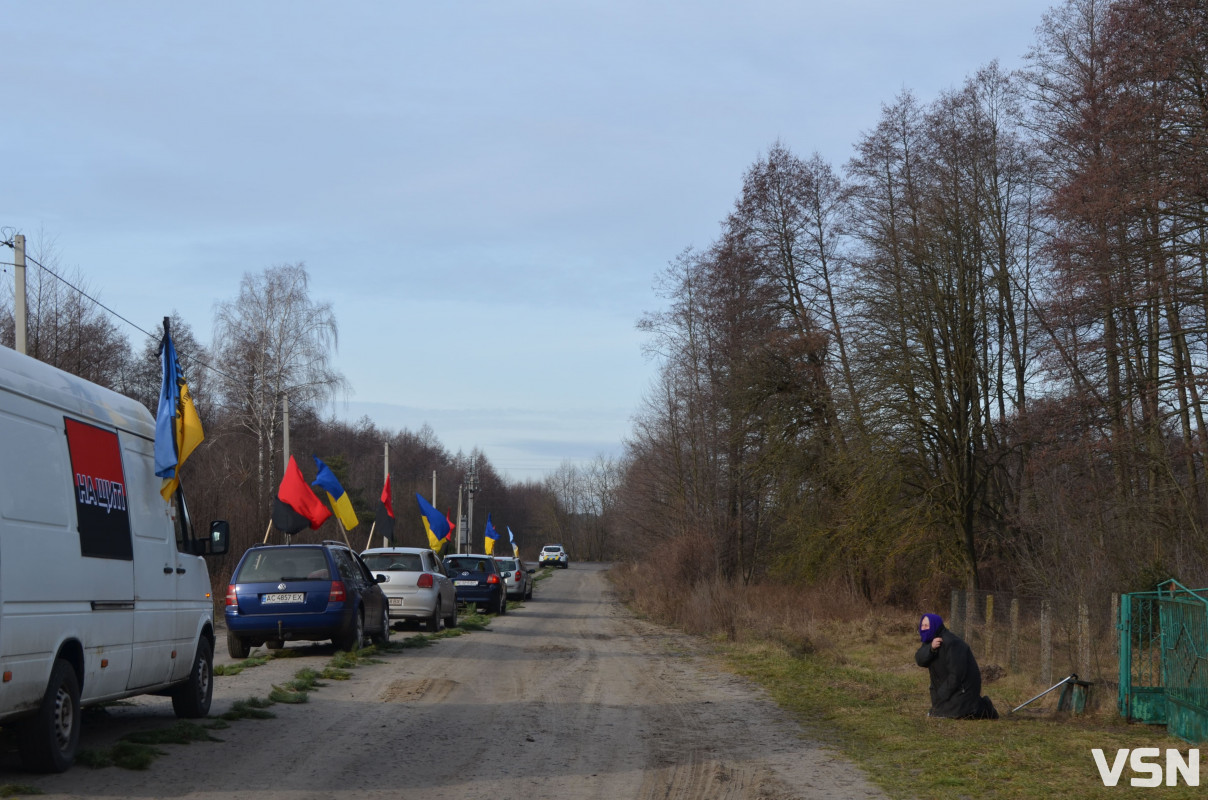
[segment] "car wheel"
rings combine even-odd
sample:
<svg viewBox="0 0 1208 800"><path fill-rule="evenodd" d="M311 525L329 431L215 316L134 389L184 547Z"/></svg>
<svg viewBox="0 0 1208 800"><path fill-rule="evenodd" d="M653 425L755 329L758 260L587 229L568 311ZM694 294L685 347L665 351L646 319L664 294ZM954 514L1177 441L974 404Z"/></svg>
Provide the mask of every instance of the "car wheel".
<svg viewBox="0 0 1208 800"><path fill-rule="evenodd" d="M211 704L213 689L213 648L209 640L203 637L199 640L193 665L187 680L173 691L172 696L173 710L178 718L192 719L205 717L208 713Z"/></svg>
<svg viewBox="0 0 1208 800"><path fill-rule="evenodd" d="M528 584L524 598L526 600L531 600L533 596L533 585L531 581Z"/></svg>
<svg viewBox="0 0 1208 800"><path fill-rule="evenodd" d="M240 659L244 659L248 657L250 650L249 644L233 633L228 631L227 636L227 646L228 652L231 658Z"/></svg>
<svg viewBox="0 0 1208 800"><path fill-rule="evenodd" d="M381 623L381 631L371 637L373 644L380 646L386 645L389 641L391 628L390 623L388 609L383 609Z"/></svg>
<svg viewBox="0 0 1208 800"><path fill-rule="evenodd" d="M450 614L445 619L445 625L446 629L452 629L458 627L458 612L457 603L453 602Z"/></svg>
<svg viewBox="0 0 1208 800"><path fill-rule="evenodd" d="M353 616L353 627L348 633L333 640L339 650L354 651L360 648L364 639L364 630L363 609L357 609Z"/></svg>
<svg viewBox="0 0 1208 800"><path fill-rule="evenodd" d="M426 630L430 633L435 633L439 631L441 622L441 613L439 599L436 600L432 614L425 621Z"/></svg>
<svg viewBox="0 0 1208 800"><path fill-rule="evenodd" d="M265 642L265 646L270 650L278 650L284 648L284 641L280 639L270 639Z"/></svg>
<svg viewBox="0 0 1208 800"><path fill-rule="evenodd" d="M79 741L80 727L80 691L78 677L73 667L65 659L58 659L54 662L46 690L36 714L19 725L18 745L24 765L28 769L39 772L63 772L72 764Z"/></svg>
<svg viewBox="0 0 1208 800"><path fill-rule="evenodd" d="M506 614L507 608L507 599L505 593L501 592L499 598L498 609L497 611L498 615L502 615Z"/></svg>

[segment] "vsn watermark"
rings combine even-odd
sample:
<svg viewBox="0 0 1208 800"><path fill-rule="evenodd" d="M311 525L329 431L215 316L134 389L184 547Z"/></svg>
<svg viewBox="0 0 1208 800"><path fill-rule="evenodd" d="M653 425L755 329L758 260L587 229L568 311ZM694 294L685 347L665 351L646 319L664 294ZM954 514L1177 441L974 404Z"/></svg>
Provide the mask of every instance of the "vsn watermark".
<svg viewBox="0 0 1208 800"><path fill-rule="evenodd" d="M1200 753L1198 749L1188 749L1185 758L1182 752L1176 749L1166 749L1164 762L1160 748L1118 749L1110 766L1103 750L1096 748L1091 751L1104 786L1116 787L1123 776L1126 765L1133 775L1129 780L1129 784L1134 787L1177 786L1180 780L1188 786L1200 786Z"/></svg>

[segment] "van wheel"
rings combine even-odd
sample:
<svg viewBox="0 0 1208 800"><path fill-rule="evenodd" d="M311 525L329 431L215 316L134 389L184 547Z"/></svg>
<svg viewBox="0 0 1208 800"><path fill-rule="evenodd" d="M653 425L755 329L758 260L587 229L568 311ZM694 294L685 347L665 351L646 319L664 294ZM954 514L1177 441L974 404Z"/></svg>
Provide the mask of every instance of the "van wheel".
<svg viewBox="0 0 1208 800"><path fill-rule="evenodd" d="M54 663L46 690L36 714L20 724L19 749L25 767L33 771L51 773L64 772L72 763L77 749L80 732L80 690L78 678L74 669L66 660L57 659Z"/></svg>
<svg viewBox="0 0 1208 800"><path fill-rule="evenodd" d="M188 719L205 717L208 713L211 704L213 689L213 648L208 639L203 637L199 640L193 665L187 680L173 691L171 696L174 711L177 717Z"/></svg>
<svg viewBox="0 0 1208 800"><path fill-rule="evenodd" d="M338 649L348 651L354 651L360 649L364 638L364 630L363 609L358 609L354 615L354 620L353 629L346 634L334 638L333 641Z"/></svg>
<svg viewBox="0 0 1208 800"><path fill-rule="evenodd" d="M248 657L251 649L247 642L234 634L228 631L227 636L227 644L228 652L231 658L240 659L244 659Z"/></svg>

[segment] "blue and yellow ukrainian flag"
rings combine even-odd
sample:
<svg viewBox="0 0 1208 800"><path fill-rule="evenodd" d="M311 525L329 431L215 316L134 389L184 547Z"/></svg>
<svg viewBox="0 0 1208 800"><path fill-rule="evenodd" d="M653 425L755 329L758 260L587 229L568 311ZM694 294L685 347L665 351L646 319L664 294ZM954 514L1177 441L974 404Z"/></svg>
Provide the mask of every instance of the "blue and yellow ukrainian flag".
<svg viewBox="0 0 1208 800"><path fill-rule="evenodd" d="M426 531L431 549L439 553L444 539L453 529L446 515L442 514L418 493L415 494L422 514L422 523Z"/></svg>
<svg viewBox="0 0 1208 800"><path fill-rule="evenodd" d="M485 532L485 551L487 555L492 555L495 544L498 538L498 534L492 523L490 513L488 515Z"/></svg>
<svg viewBox="0 0 1208 800"><path fill-rule="evenodd" d="M164 334L160 347L162 376L161 389L157 411L154 450L155 474L163 479L161 494L168 503L179 486L179 469L204 438L201 422L179 364L169 331L169 318L164 317Z"/></svg>
<svg viewBox="0 0 1208 800"><path fill-rule="evenodd" d="M310 484L320 488L327 492L332 510L346 530L351 530L359 523L354 511L349 497L330 468L316 456L313 456L318 469L316 479Z"/></svg>

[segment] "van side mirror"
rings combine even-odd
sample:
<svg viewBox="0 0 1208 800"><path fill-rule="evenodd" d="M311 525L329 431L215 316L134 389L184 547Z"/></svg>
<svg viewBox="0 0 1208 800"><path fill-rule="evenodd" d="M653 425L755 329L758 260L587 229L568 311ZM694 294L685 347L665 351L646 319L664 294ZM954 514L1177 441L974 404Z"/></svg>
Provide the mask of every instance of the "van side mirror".
<svg viewBox="0 0 1208 800"><path fill-rule="evenodd" d="M221 555L227 553L229 545L230 531L229 521L223 520L213 520L210 525L210 535L205 548L206 553L213 555Z"/></svg>

